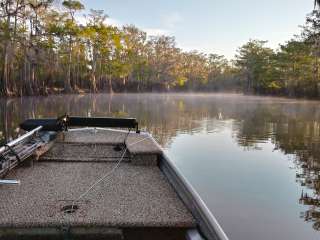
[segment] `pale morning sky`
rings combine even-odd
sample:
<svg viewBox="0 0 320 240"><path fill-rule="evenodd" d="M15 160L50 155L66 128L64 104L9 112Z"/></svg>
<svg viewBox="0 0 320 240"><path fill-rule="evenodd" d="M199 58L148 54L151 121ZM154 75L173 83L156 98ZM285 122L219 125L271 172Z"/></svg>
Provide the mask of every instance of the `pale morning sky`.
<svg viewBox="0 0 320 240"><path fill-rule="evenodd" d="M150 34L165 34L175 36L178 46L185 50L198 50L207 53L213 53L222 54L229 58L233 57L238 47L251 39L269 40L268 46L276 48L279 43L283 43L288 40L295 34L299 33L299 26L304 23L306 14L312 11L313 7L313 0L270 0L266 1L250 0L149 0L82 0L81 2L85 5L87 10L91 8L96 9L103 9L109 16L109 23L114 24L119 26L125 24L133 24Z"/></svg>

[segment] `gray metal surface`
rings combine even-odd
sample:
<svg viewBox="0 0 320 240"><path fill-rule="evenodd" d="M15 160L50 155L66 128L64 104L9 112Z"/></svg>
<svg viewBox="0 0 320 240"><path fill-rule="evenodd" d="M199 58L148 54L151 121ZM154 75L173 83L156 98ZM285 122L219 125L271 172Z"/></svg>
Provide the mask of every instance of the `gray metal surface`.
<svg viewBox="0 0 320 240"><path fill-rule="evenodd" d="M187 231L186 238L188 240L204 240L204 239L201 235L197 229L191 229Z"/></svg>
<svg viewBox="0 0 320 240"><path fill-rule="evenodd" d="M16 185L20 184L20 181L18 180L12 180L6 179L8 180L0 179L0 185Z"/></svg>

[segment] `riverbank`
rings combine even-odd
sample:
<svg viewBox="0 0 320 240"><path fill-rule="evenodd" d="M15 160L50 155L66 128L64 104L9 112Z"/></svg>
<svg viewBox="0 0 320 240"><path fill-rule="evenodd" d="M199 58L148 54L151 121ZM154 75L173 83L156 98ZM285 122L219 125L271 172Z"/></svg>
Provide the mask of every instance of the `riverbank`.
<svg viewBox="0 0 320 240"><path fill-rule="evenodd" d="M143 94L143 95L150 94L162 94L173 95L177 94L182 95L201 95L206 94L204 95L221 94L234 94L252 97L270 98L277 99L293 99L305 101L320 101L320 98L315 98L303 96L289 96L281 94L278 95L274 94L259 94L245 93L241 91L155 91L143 91L139 92L135 91L104 92L106 91L91 92L90 89L79 89L79 88L74 91L69 92L65 92L63 88L51 88L53 89L48 89L47 94L33 95L22 95L24 96L15 95L5 96L7 97L0 96L0 99L11 99L15 98L36 97L42 97L57 96L62 95L60 96L71 95L77 95L82 96L88 94L103 94L110 95L133 94L138 94L136 95Z"/></svg>

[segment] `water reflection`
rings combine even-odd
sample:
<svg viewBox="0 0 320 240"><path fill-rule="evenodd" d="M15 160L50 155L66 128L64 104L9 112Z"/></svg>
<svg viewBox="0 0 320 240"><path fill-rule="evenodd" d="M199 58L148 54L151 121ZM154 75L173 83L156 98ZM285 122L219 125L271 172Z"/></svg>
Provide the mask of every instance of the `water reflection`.
<svg viewBox="0 0 320 240"><path fill-rule="evenodd" d="M237 95L159 95L155 94L129 95L98 95L75 95L40 97L30 97L18 99L0 100L0 139L4 141L18 135L17 127L20 122L26 118L45 117L55 117L67 113L71 115L92 116L107 116L136 117L143 128L151 132L163 146L169 148L171 143L178 135L185 134L192 135L200 132L216 134L224 129L226 125L231 123L232 137L243 150L250 151L261 149L261 143L273 143L274 149L294 157L294 166L296 173L296 180L302 187L301 198L296 201L307 207L299 216L307 222L311 222L314 230L320 230L320 110L318 102L252 97L245 97Z"/></svg>

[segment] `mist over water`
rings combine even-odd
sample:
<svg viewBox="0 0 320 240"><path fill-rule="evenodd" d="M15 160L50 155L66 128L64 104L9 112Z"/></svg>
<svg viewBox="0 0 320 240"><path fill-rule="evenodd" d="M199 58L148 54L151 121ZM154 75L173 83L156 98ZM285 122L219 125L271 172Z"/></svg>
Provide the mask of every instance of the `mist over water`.
<svg viewBox="0 0 320 240"><path fill-rule="evenodd" d="M67 113L71 115L92 116L136 117L142 129L150 131L183 173L196 189L217 218L230 239L246 240L251 239L320 239L320 109L318 101L291 100L278 98L255 97L230 94L124 94L115 95L98 94L94 95L64 95L44 97L27 97L16 99L0 99L0 138L2 142L18 135L18 124L27 118L54 117Z"/></svg>

